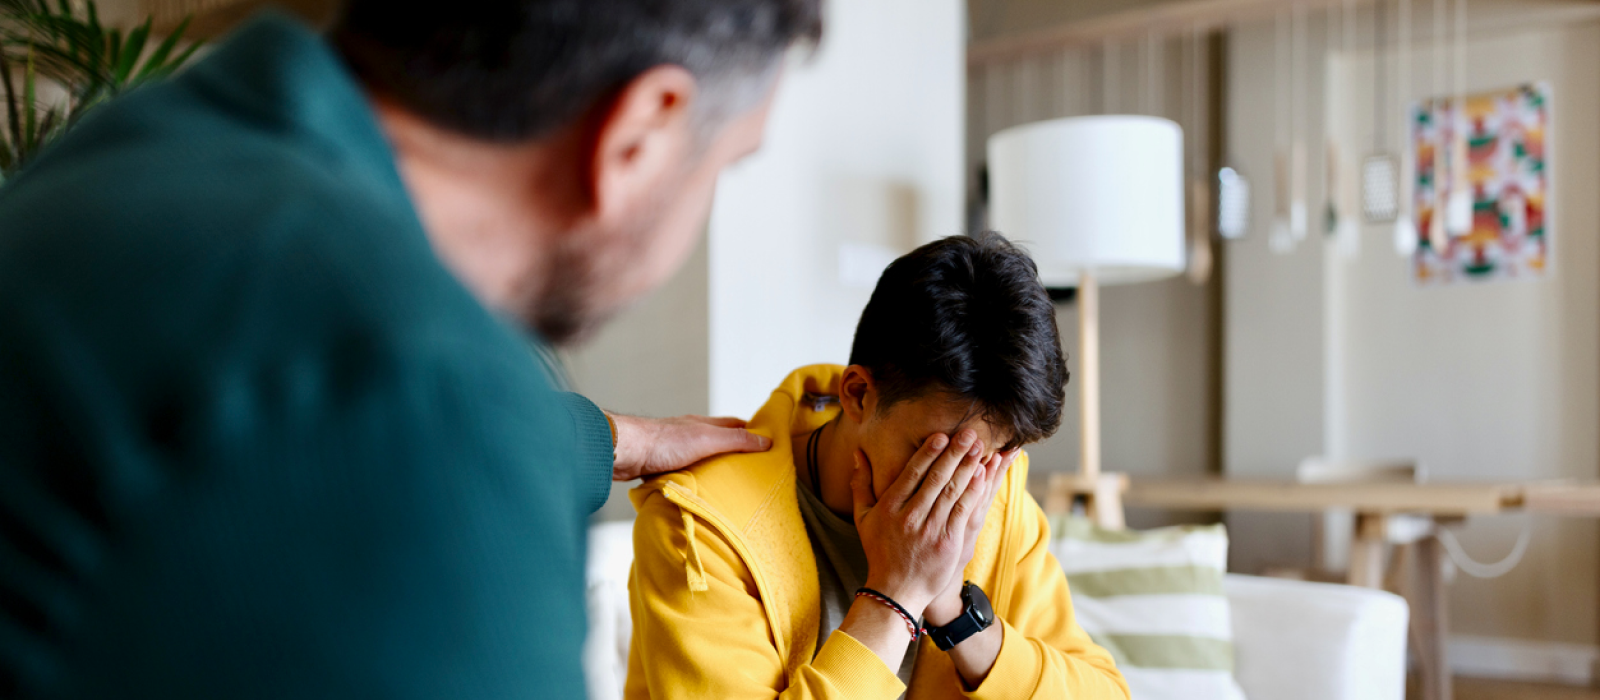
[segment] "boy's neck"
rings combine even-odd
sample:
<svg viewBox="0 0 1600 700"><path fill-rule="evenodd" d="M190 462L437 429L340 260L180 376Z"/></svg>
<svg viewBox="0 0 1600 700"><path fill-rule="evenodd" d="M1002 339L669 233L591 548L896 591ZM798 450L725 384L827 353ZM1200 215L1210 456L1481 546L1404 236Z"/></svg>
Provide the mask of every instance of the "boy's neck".
<svg viewBox="0 0 1600 700"><path fill-rule="evenodd" d="M844 420L834 419L817 430L821 431L816 443L817 475L822 484L813 484L806 450L811 443L811 433L796 436L793 442L794 460L797 477L820 498L827 507L837 515L853 522L854 505L850 482L854 467L854 455L857 441L848 435Z"/></svg>

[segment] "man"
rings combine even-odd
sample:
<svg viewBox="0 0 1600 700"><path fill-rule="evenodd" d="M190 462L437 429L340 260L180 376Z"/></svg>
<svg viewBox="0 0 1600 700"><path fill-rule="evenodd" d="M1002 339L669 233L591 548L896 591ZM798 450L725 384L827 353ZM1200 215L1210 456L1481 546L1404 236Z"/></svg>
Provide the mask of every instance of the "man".
<svg viewBox="0 0 1600 700"><path fill-rule="evenodd" d="M727 421L609 419L586 400L559 392L534 356L582 337L610 314L667 278L692 248L720 169L757 148L787 48L819 37L818 0L353 0L327 42L284 18L257 20L183 75L105 106L0 191L0 698L579 697L585 519L604 499L610 481L682 466L718 451L767 447Z"/></svg>
<svg viewBox="0 0 1600 700"><path fill-rule="evenodd" d="M857 700L912 698L1020 698L1127 699L1128 689L1112 660L1075 622L1065 575L1046 547L1049 525L1026 489L1027 461L1019 446L1048 437L1059 426L1067 376L1051 304L1031 260L996 233L935 241L894 262L883 274L860 320L848 367L821 365L799 368L780 385L749 425L776 442L768 453L722 456L636 488L635 561L629 590L635 626L625 693L630 698L833 698Z"/></svg>

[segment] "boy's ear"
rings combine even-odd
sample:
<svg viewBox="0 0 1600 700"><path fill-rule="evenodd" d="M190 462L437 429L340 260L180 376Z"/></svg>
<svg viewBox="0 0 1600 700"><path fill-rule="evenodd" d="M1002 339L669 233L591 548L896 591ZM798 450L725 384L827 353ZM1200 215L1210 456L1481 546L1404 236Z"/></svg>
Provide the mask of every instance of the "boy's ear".
<svg viewBox="0 0 1600 700"><path fill-rule="evenodd" d="M850 421L860 424L871 410L875 409L877 397L870 370L859 365L850 365L845 371L840 381L839 399L845 415Z"/></svg>

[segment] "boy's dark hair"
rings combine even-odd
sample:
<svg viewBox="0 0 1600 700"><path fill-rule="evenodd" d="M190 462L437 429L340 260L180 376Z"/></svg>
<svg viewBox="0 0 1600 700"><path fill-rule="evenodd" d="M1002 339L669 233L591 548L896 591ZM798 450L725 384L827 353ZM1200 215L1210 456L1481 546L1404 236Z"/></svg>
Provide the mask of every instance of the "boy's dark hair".
<svg viewBox="0 0 1600 700"><path fill-rule="evenodd" d="M971 236L950 237L923 246L893 262L883 273L859 321L849 362L870 369L880 393L880 410L900 401L938 392L975 402L985 421L1012 434L1004 450L1041 440L1053 434L1060 425L1068 376L1052 304L1030 257L998 233L986 232Z"/></svg>
<svg viewBox="0 0 1600 700"><path fill-rule="evenodd" d="M742 111L761 97L781 57L793 43L819 41L822 23L820 0L348 0L330 38L365 85L440 127L492 142L527 141L574 122L646 70L665 64L683 66L700 81L696 117L704 122Z"/></svg>

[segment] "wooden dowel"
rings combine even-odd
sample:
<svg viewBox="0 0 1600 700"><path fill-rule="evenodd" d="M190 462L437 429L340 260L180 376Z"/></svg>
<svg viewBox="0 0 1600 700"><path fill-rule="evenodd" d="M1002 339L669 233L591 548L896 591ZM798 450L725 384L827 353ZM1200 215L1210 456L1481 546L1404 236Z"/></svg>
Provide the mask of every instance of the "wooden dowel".
<svg viewBox="0 0 1600 700"><path fill-rule="evenodd" d="M1081 406L1081 448L1080 475L1089 482L1097 479L1101 471L1101 453L1098 318L1098 284L1092 272L1085 271L1081 276L1077 294L1079 314L1079 349L1078 376Z"/></svg>

